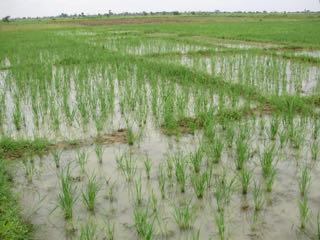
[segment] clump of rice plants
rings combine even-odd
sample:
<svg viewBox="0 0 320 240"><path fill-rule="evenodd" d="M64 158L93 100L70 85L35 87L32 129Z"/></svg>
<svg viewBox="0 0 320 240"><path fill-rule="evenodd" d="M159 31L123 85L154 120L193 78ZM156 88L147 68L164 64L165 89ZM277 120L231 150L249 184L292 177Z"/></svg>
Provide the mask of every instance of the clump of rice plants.
<svg viewBox="0 0 320 240"><path fill-rule="evenodd" d="M204 195L204 193L206 189L208 177L207 172L205 172L201 174L199 173L194 173L191 178L191 180L192 186L196 195L198 199L202 199Z"/></svg>
<svg viewBox="0 0 320 240"><path fill-rule="evenodd" d="M189 202L185 201L178 205L174 206L173 216L176 223L179 227L181 230L185 230L190 229L193 225L195 218L195 210L192 205L190 200Z"/></svg>
<svg viewBox="0 0 320 240"><path fill-rule="evenodd" d="M141 205L143 201L142 192L142 188L141 175L140 178L138 178L135 182L135 201L137 205Z"/></svg>
<svg viewBox="0 0 320 240"><path fill-rule="evenodd" d="M35 173L35 167L34 160L31 158L27 158L23 160L23 164L25 172L26 177L29 183L30 182L31 184L34 175Z"/></svg>
<svg viewBox="0 0 320 240"><path fill-rule="evenodd" d="M91 175L93 176L89 177L87 185L86 190L82 192L82 197L84 205L86 206L89 211L94 212L96 198L98 193L100 189L100 186L97 180L95 175Z"/></svg>
<svg viewBox="0 0 320 240"><path fill-rule="evenodd" d="M261 186L255 182L254 184L253 193L254 209L256 212L261 211L264 205L264 201L265 203L263 192Z"/></svg>
<svg viewBox="0 0 320 240"><path fill-rule="evenodd" d="M103 158L103 149L102 145L96 145L95 147L95 151L99 164L102 164Z"/></svg>
<svg viewBox="0 0 320 240"><path fill-rule="evenodd" d="M105 235L105 240L114 240L115 238L115 224L113 223L108 222L106 226Z"/></svg>
<svg viewBox="0 0 320 240"><path fill-rule="evenodd" d="M317 141L314 141L312 145L311 146L311 152L312 160L316 161L318 158L318 154L319 156L320 149L319 145Z"/></svg>
<svg viewBox="0 0 320 240"><path fill-rule="evenodd" d="M307 195L310 185L311 179L310 170L306 165L302 170L299 177L299 189L301 197L303 197Z"/></svg>
<svg viewBox="0 0 320 240"><path fill-rule="evenodd" d="M82 226L80 230L80 235L79 239L82 240L93 240L97 239L97 226L92 222L91 222Z"/></svg>
<svg viewBox="0 0 320 240"><path fill-rule="evenodd" d="M271 140L275 140L276 136L278 132L279 126L280 125L279 118L276 116L272 118L270 125L270 136Z"/></svg>
<svg viewBox="0 0 320 240"><path fill-rule="evenodd" d="M235 162L236 168L237 170L241 170L246 162L248 161L249 157L249 148L247 143L245 139L244 138L239 136L236 143L236 153Z"/></svg>
<svg viewBox="0 0 320 240"><path fill-rule="evenodd" d="M215 222L218 229L219 236L220 240L224 240L225 238L225 233L226 229L225 222L225 212L223 211L217 211L215 214Z"/></svg>
<svg viewBox="0 0 320 240"><path fill-rule="evenodd" d="M74 188L72 187L70 174L69 167L68 167L62 171L59 176L60 180L60 183L61 191L58 196L58 203L59 207L63 210L64 214L64 218L67 220L72 218L73 214L73 207L75 203L76 199L74 196Z"/></svg>
<svg viewBox="0 0 320 240"><path fill-rule="evenodd" d="M272 146L270 147L265 149L264 153L263 154L260 162L262 170L263 177L266 178L270 176L275 170L274 161L274 146Z"/></svg>
<svg viewBox="0 0 320 240"><path fill-rule="evenodd" d="M136 161L135 159L130 152L129 153L125 153L116 159L118 167L124 175L127 182L132 182L132 181L137 169L136 165Z"/></svg>
<svg viewBox="0 0 320 240"><path fill-rule="evenodd" d="M201 168L203 157L203 152L201 148L198 149L198 150L193 153L190 154L190 161L192 165L193 169L194 172L199 173Z"/></svg>
<svg viewBox="0 0 320 240"><path fill-rule="evenodd" d="M88 156L86 152L82 151L83 152L78 152L77 155L77 161L80 167L81 173L84 174L85 172L85 170L86 164L88 160Z"/></svg>
<svg viewBox="0 0 320 240"><path fill-rule="evenodd" d="M149 208L144 208L136 207L134 210L134 225L136 229L138 235L140 239L149 240L153 239L154 231L154 219L150 219L149 212Z"/></svg>
<svg viewBox="0 0 320 240"><path fill-rule="evenodd" d="M56 168L59 168L60 166L60 161L62 153L62 151L57 151L59 150L53 152L53 159L55 163Z"/></svg>
<svg viewBox="0 0 320 240"><path fill-rule="evenodd" d="M218 177L215 181L214 190L214 194L216 201L218 211L224 211L225 207L230 203L230 199L234 190L235 177L229 180L224 172L222 175Z"/></svg>
<svg viewBox="0 0 320 240"><path fill-rule="evenodd" d="M305 229L309 216L310 212L310 208L309 208L307 196L305 196L299 201L299 205L300 221L300 227L301 229Z"/></svg>
<svg viewBox="0 0 320 240"><path fill-rule="evenodd" d="M144 165L146 174L148 180L150 180L150 174L152 165L151 162L150 158L147 156L146 157L144 161Z"/></svg>
<svg viewBox="0 0 320 240"><path fill-rule="evenodd" d="M184 160L181 156L177 156L179 157L175 158L175 170L176 180L180 187L181 192L183 193L185 192L186 178L186 167L185 158Z"/></svg>
<svg viewBox="0 0 320 240"><path fill-rule="evenodd" d="M240 172L240 179L242 190L242 194L245 195L248 193L248 187L249 187L252 176L252 174L250 170L249 170L245 167L244 166Z"/></svg>
<svg viewBox="0 0 320 240"><path fill-rule="evenodd" d="M166 175L165 175L163 166L160 163L158 173L158 181L159 187L161 194L162 199L165 199L165 189L166 179Z"/></svg>

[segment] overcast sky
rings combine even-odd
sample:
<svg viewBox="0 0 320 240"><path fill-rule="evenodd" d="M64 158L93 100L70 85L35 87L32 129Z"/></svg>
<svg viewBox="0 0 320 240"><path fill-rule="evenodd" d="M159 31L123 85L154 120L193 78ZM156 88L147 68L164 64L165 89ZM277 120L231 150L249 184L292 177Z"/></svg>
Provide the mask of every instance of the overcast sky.
<svg viewBox="0 0 320 240"><path fill-rule="evenodd" d="M168 11L213 11L217 9L223 11L301 11L305 9L316 11L320 11L320 5L319 0L158 0L160 1L152 0L0 0L0 18L8 15L15 17L32 16L30 17L43 16L51 16L58 15L61 13L66 13L71 14L84 12L86 14L106 13L109 9L115 12Z"/></svg>

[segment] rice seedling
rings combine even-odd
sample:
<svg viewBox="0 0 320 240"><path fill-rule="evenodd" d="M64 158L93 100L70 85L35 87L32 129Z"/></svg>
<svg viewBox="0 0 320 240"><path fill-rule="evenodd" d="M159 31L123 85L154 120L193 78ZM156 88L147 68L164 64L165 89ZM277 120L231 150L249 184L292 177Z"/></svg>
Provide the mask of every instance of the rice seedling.
<svg viewBox="0 0 320 240"><path fill-rule="evenodd" d="M108 222L106 226L105 234L105 238L103 239L108 240L114 240L115 238L115 224L113 223Z"/></svg>
<svg viewBox="0 0 320 240"><path fill-rule="evenodd" d="M238 137L236 144L236 155L235 162L236 168L237 170L241 170L246 162L248 161L249 157L249 151L247 143L242 137Z"/></svg>
<svg viewBox="0 0 320 240"><path fill-rule="evenodd" d="M53 152L53 159L55 163L56 168L59 168L60 166L60 162L62 151L57 151L59 150Z"/></svg>
<svg viewBox="0 0 320 240"><path fill-rule="evenodd" d="M280 147L281 149L285 146L288 136L286 131L284 130L283 129L279 135Z"/></svg>
<svg viewBox="0 0 320 240"><path fill-rule="evenodd" d="M35 167L34 160L32 158L28 158L23 160L23 164L25 172L25 175L29 183L31 183L34 175L35 173Z"/></svg>
<svg viewBox="0 0 320 240"><path fill-rule="evenodd" d="M103 150L102 145L96 145L95 147L95 151L99 164L102 164L103 158Z"/></svg>
<svg viewBox="0 0 320 240"><path fill-rule="evenodd" d="M275 170L274 163L274 146L273 146L266 148L264 152L260 161L260 163L262 170L263 177L266 178L270 176Z"/></svg>
<svg viewBox="0 0 320 240"><path fill-rule="evenodd" d="M266 186L266 188L267 192L271 192L273 188L274 180L275 182L276 173L277 173L275 169L273 167L271 171L265 180Z"/></svg>
<svg viewBox="0 0 320 240"><path fill-rule="evenodd" d="M308 204L308 200L306 196L305 196L299 201L299 205L300 221L300 227L301 229L305 229L309 216L310 212L310 209Z"/></svg>
<svg viewBox="0 0 320 240"><path fill-rule="evenodd" d="M58 196L58 203L59 207L63 210L64 214L64 218L67 220L71 219L73 215L73 209L76 199L74 196L74 189L72 186L71 182L71 178L69 168L69 166L61 172L59 176L60 182L60 191L61 191Z"/></svg>
<svg viewBox="0 0 320 240"><path fill-rule="evenodd" d="M133 145L136 139L136 137L131 127L128 127L127 130L127 141L129 145Z"/></svg>
<svg viewBox="0 0 320 240"><path fill-rule="evenodd" d="M218 177L215 181L214 190L214 194L216 201L218 211L224 211L225 208L230 202L231 197L234 190L235 177L229 180L228 180L226 175L224 172L222 175Z"/></svg>
<svg viewBox="0 0 320 240"><path fill-rule="evenodd" d="M278 132L280 122L279 121L278 117L276 116L277 117L273 117L271 121L270 128L270 138L271 140L275 140L276 136Z"/></svg>
<svg viewBox="0 0 320 240"><path fill-rule="evenodd" d="M162 199L165 199L166 194L165 193L166 176L164 172L164 169L162 165L160 163L158 171L158 181L159 187L161 194Z"/></svg>
<svg viewBox="0 0 320 240"><path fill-rule="evenodd" d="M190 161L193 167L193 171L197 173L199 173L201 168L203 157L203 152L201 148L198 149L198 150L193 153L190 154Z"/></svg>
<svg viewBox="0 0 320 240"><path fill-rule="evenodd" d="M82 151L83 152L78 152L77 155L77 161L80 167L81 173L84 174L85 172L86 164L88 160L88 156L86 152Z"/></svg>
<svg viewBox="0 0 320 240"><path fill-rule="evenodd" d="M128 153L124 153L122 156L118 157L117 158L117 162L118 166L124 175L127 182L132 182L132 181L137 169L136 165L136 161L135 159L130 152Z"/></svg>
<svg viewBox="0 0 320 240"><path fill-rule="evenodd" d="M136 204L140 206L141 205L143 201L142 192L142 188L141 175L140 178L138 178L135 182L135 200Z"/></svg>
<svg viewBox="0 0 320 240"><path fill-rule="evenodd" d="M202 199L204 195L204 193L206 189L208 177L207 172L205 172L201 174L199 172L198 174L194 173L191 178L191 180L192 186L196 195L198 199Z"/></svg>
<svg viewBox="0 0 320 240"><path fill-rule="evenodd" d="M247 194L249 185L250 185L250 182L252 178L252 174L250 170L249 170L245 167L244 166L240 172L240 178L242 189L242 194L245 195Z"/></svg>
<svg viewBox="0 0 320 240"><path fill-rule="evenodd" d="M259 184L258 185L255 181L254 185L253 192L254 210L257 211L261 211L264 205L264 198L262 189Z"/></svg>
<svg viewBox="0 0 320 240"><path fill-rule="evenodd" d="M186 164L183 158L179 157L175 159L175 170L176 180L180 187L181 192L183 193L185 192L186 178Z"/></svg>
<svg viewBox="0 0 320 240"><path fill-rule="evenodd" d="M213 163L217 164L218 163L220 162L223 148L223 143L217 138L216 138L213 143Z"/></svg>
<svg viewBox="0 0 320 240"><path fill-rule="evenodd" d="M79 239L82 240L93 240L97 239L97 226L92 222L91 222L82 226L80 231L80 235Z"/></svg>
<svg viewBox="0 0 320 240"><path fill-rule="evenodd" d="M94 212L96 198L98 193L100 189L100 186L97 180L95 175L92 175L92 176L88 178L88 182L87 185L86 190L82 192L82 199L84 204L87 208L89 211Z"/></svg>
<svg viewBox="0 0 320 240"><path fill-rule="evenodd" d="M314 141L312 145L311 146L311 152L312 160L316 161L318 158L318 157L320 150L319 143L318 145L317 141Z"/></svg>
<svg viewBox="0 0 320 240"><path fill-rule="evenodd" d="M299 189L301 197L306 197L309 190L311 180L310 169L306 166L301 170L299 178Z"/></svg>
<svg viewBox="0 0 320 240"><path fill-rule="evenodd" d="M185 201L178 205L174 206L173 216L176 223L179 226L180 230L186 230L192 228L195 218L195 214L196 214L195 210L192 205L190 200L189 202Z"/></svg>
<svg viewBox="0 0 320 240"><path fill-rule="evenodd" d="M144 165L146 174L148 180L150 180L150 174L152 165L151 162L150 158L147 156L146 157L144 161Z"/></svg>
<svg viewBox="0 0 320 240"><path fill-rule="evenodd" d="M138 235L140 239L149 240L153 239L154 231L154 219L149 219L148 207L146 208L140 208L136 207L134 210L134 225L136 229Z"/></svg>
<svg viewBox="0 0 320 240"><path fill-rule="evenodd" d="M215 222L218 229L219 237L220 240L222 240L226 239L225 236L226 227L225 224L225 212L223 211L217 211L215 214Z"/></svg>
<svg viewBox="0 0 320 240"><path fill-rule="evenodd" d="M116 183L109 183L108 190L107 189L107 194L106 198L110 201L113 202L115 199L115 192L114 194Z"/></svg>
<svg viewBox="0 0 320 240"><path fill-rule="evenodd" d="M171 158L167 158L166 160L166 164L167 168L166 167L168 179L171 180L172 180L173 174L174 164Z"/></svg>

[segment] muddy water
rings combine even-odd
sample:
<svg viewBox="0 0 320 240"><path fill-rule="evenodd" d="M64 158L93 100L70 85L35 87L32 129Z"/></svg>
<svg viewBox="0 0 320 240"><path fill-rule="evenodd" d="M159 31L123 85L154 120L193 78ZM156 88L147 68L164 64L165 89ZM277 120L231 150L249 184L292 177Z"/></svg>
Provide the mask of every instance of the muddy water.
<svg viewBox="0 0 320 240"><path fill-rule="evenodd" d="M61 162L61 170L70 164L71 174L74 180L73 185L76 189L77 200L72 223L66 224L61 210L57 206L57 197L59 193L59 184L58 173L51 155L34 159L36 170L32 183L28 182L25 176L23 165L13 166L14 186L24 210L24 214L35 226L35 239L78 239L80 227L92 220L97 226L98 239L104 239L105 229L108 222L115 223L115 239L138 239L133 220L133 211L135 204L134 183L128 183L117 167L116 158L126 152L130 151L136 160L137 169L135 180L141 176L143 197L145 207L153 192L157 196L159 217L154 226L154 239L190 239L200 229L200 239L218 239L218 230L214 220L216 209L215 200L212 187L207 190L202 201L196 198L188 175L186 193L181 194L175 180L166 186L166 200L161 200L157 179L158 166L166 160L168 154L177 151L191 152L199 145L200 134L183 136L179 139L169 138L154 130L150 129L141 141L132 147L120 143L104 146L103 163L99 164L94 151L94 145L76 150L63 150ZM240 184L237 180L230 204L226 209L226 236L231 239L308 239L299 230L299 213L298 204L299 198L298 177L300 168L306 164L310 165L312 180L308 196L311 213L308 226L315 224L315 218L320 206L319 184L317 180L320 176L319 162L313 162L311 159L308 140L299 152L293 149L288 144L283 150L279 149L276 158L278 162L276 179L272 193L264 193L265 204L263 209L256 217L253 210L252 183L246 198L240 193ZM89 156L86 166L86 173L89 177L94 173L102 187L97 198L94 215L88 212L82 202L81 192L85 189L87 177L81 174L76 158L77 151L86 151ZM258 123L249 141L253 155L248 164L257 182L262 180L260 165L260 157L264 146L270 144L266 133L258 135ZM196 211L196 218L192 229L184 231L179 230L173 216L173 207L186 199L191 201ZM234 150L229 149L225 146L222 160L214 169L214 176L221 175L222 171L227 171L228 177L233 178L237 175L234 165ZM152 162L151 179L147 180L143 165L143 160L147 154ZM110 200L108 193L113 186L114 192L114 200ZM307 227L308 235L315 233L316 229ZM70 229L74 229L74 233L69 233Z"/></svg>

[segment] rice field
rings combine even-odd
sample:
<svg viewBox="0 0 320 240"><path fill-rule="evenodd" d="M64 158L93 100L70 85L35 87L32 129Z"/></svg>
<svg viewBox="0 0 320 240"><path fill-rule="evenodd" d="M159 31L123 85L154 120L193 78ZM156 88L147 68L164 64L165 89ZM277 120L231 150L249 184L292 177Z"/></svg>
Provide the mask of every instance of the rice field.
<svg viewBox="0 0 320 240"><path fill-rule="evenodd" d="M195 17L189 24L194 33L190 33L187 24L179 21L171 23L124 23L106 24L95 20L77 22L15 23L10 26L2 24L0 30L0 194L10 189L13 199L0 198L0 214L12 200L15 224L7 224L0 216L0 239L107 239L191 239L320 239L320 197L319 188L320 168L320 75L319 37L319 16L302 16L281 19L288 30L288 35L270 37L263 34L270 24L277 30L277 17L267 19L258 29L259 17L244 16L255 31L246 37L222 30L222 20L213 17L203 20ZM309 38L297 37L294 26L304 26ZM237 27L239 23L231 17L224 17L224 26ZM216 29L211 30L210 22L218 21Z"/></svg>

